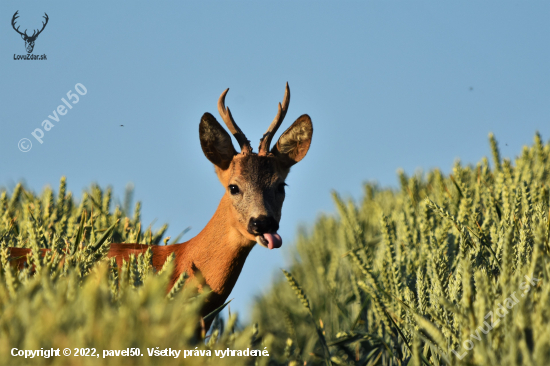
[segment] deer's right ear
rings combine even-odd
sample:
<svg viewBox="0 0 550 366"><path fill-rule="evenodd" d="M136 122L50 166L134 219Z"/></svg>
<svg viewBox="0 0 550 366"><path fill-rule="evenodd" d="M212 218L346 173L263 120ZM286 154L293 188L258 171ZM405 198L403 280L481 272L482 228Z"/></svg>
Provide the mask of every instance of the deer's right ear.
<svg viewBox="0 0 550 366"><path fill-rule="evenodd" d="M233 146L230 135L227 132L210 113L205 113L202 117L199 127L199 131L201 146L204 154L213 164L223 170L228 168L233 158L237 153Z"/></svg>
<svg viewBox="0 0 550 366"><path fill-rule="evenodd" d="M312 123L310 117L307 115L302 115L281 135L277 143L271 151L279 160L283 165L284 167L289 168L304 158L309 149L311 142L313 131Z"/></svg>

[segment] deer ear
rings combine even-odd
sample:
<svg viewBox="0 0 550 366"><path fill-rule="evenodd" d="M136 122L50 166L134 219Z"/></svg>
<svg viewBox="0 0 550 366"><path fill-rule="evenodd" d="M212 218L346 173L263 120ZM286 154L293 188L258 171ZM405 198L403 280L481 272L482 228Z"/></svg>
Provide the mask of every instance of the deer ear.
<svg viewBox="0 0 550 366"><path fill-rule="evenodd" d="M308 115L302 115L281 135L277 143L271 151L285 167L289 168L304 158L310 146L312 137L313 129L311 120Z"/></svg>
<svg viewBox="0 0 550 366"><path fill-rule="evenodd" d="M201 146L204 154L213 164L223 170L228 168L233 158L237 153L233 146L230 135L226 131L210 113L205 113L202 117L199 127L199 131Z"/></svg>

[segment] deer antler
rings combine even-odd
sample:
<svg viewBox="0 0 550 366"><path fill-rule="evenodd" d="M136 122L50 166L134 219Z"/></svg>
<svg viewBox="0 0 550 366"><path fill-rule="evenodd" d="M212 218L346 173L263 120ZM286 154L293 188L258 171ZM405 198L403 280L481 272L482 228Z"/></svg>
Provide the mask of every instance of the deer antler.
<svg viewBox="0 0 550 366"><path fill-rule="evenodd" d="M34 31L32 36L29 38L36 38L44 29L48 22L49 18L47 14L47 13L44 14L46 15L42 17L46 19L45 24L43 21L43 26L41 30L36 33L36 30Z"/></svg>
<svg viewBox="0 0 550 366"><path fill-rule="evenodd" d="M228 107L225 107L225 97L229 90L228 87L221 95L218 101L218 110L222 118L230 131L234 136L237 140L241 148L241 153L246 154L252 152L250 142L235 122Z"/></svg>
<svg viewBox="0 0 550 366"><path fill-rule="evenodd" d="M287 112L290 99L290 92L288 82L287 82L284 96L282 106L280 102L278 106L278 111L276 116L269 127L267 131L263 136L260 141L259 150L259 155L267 155L269 152L271 142L273 137L283 121L285 117Z"/></svg>
<svg viewBox="0 0 550 366"><path fill-rule="evenodd" d="M21 33L19 30L19 25L17 28L15 27L16 19L20 17L16 14L18 14L18 11L16 11L12 18L12 26L15 31L21 35L25 35L26 37L26 30L25 33Z"/></svg>
<svg viewBox="0 0 550 366"><path fill-rule="evenodd" d="M47 21L43 22L43 26L41 30L37 32L35 29L32 36L28 36L26 32L27 30L23 33L19 31L19 25L16 29L15 25L16 21L19 17L18 15L18 11L16 11L16 12L12 18L12 26L16 32L17 32L21 35L24 36L29 39L34 39L43 31L49 20L47 13L43 17Z"/></svg>

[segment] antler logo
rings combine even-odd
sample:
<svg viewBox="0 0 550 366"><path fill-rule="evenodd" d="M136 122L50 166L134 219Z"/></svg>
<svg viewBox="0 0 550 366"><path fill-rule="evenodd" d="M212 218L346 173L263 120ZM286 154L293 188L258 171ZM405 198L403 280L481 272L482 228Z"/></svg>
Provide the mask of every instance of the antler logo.
<svg viewBox="0 0 550 366"><path fill-rule="evenodd" d="M34 30L33 34L31 36L27 35L27 30L23 33L19 31L19 25L16 29L16 19L19 18L17 10L12 19L12 26L16 32L20 34L22 38L25 42L25 46L27 51L29 54L33 51L36 39L38 36L44 29L47 24L49 19L47 14L45 12L45 16L42 18L45 18L45 22L41 23L44 25L40 31Z"/></svg>

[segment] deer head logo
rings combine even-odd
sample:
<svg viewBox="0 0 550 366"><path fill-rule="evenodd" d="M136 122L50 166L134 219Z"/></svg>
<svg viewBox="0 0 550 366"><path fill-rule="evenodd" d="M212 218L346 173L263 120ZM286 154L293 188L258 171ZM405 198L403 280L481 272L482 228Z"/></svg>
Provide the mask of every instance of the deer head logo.
<svg viewBox="0 0 550 366"><path fill-rule="evenodd" d="M34 30L33 34L31 36L27 35L27 30L23 33L19 31L19 25L16 29L16 19L19 18L18 14L17 10L12 19L12 26L16 32L20 34L22 38L25 42L25 46L28 54L32 53L35 43L36 39L38 36L44 29L47 24L49 19L47 14L45 12L45 16L42 18L45 18L45 22L43 22L43 26L41 30L37 31L38 30Z"/></svg>

